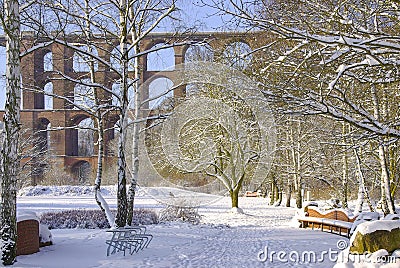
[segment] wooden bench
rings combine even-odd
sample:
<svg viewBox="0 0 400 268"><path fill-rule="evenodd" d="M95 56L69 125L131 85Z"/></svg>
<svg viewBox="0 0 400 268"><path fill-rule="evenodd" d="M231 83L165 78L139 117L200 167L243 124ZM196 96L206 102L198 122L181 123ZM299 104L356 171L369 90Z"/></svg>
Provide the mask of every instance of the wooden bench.
<svg viewBox="0 0 400 268"><path fill-rule="evenodd" d="M344 235L350 238L350 231L354 222L357 217L349 218L347 214L340 210L332 210L325 212L321 212L316 210L312 208L306 208L306 215L298 218L298 220L301 224L301 227L304 228L311 227L312 229L320 227L321 231L327 230L332 233L336 233L340 235Z"/></svg>
<svg viewBox="0 0 400 268"><path fill-rule="evenodd" d="M111 239L105 241L108 246L107 249L107 256L123 250L125 256L126 250L128 250L131 255L134 253L139 251L139 249L144 250L142 249L147 248L153 237L152 235L146 233L146 227L142 226L131 226L133 227L128 227L112 229L106 231L112 233Z"/></svg>
<svg viewBox="0 0 400 268"><path fill-rule="evenodd" d="M259 197L261 196L261 192L259 191L246 191L244 196L247 197Z"/></svg>

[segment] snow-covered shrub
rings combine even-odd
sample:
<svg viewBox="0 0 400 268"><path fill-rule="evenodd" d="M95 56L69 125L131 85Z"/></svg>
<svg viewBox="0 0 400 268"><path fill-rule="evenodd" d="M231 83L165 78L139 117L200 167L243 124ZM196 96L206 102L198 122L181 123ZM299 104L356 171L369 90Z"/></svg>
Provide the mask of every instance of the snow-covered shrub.
<svg viewBox="0 0 400 268"><path fill-rule="evenodd" d="M39 185L35 186L24 187L17 192L19 196L83 196L94 195L94 186L75 186L71 185L55 186L50 186ZM117 190L115 185L108 186L101 186L101 193L104 195L116 195L116 190Z"/></svg>
<svg viewBox="0 0 400 268"><path fill-rule="evenodd" d="M102 228L108 228L110 227L105 216L104 212L100 210L66 210L68 211L53 212L49 212L42 214L40 218L40 222L47 225L51 229L58 229L81 228L89 229Z"/></svg>
<svg viewBox="0 0 400 268"><path fill-rule="evenodd" d="M159 219L161 222L166 221L178 221L189 222L193 224L198 224L200 221L201 217L199 213L198 212L198 208L190 204L185 200L178 200L180 201L176 201L172 204L168 204L165 208L161 210L159 215Z"/></svg>
<svg viewBox="0 0 400 268"><path fill-rule="evenodd" d="M101 229L110 228L110 226L103 211L99 210L66 210L68 211L53 212L49 212L42 214L40 218L40 222L47 225L51 229L67 229L71 228L92 229L100 228ZM154 224L158 223L158 219L157 215L153 210L145 209L135 209L134 214L133 225L143 224L147 225L150 224Z"/></svg>
<svg viewBox="0 0 400 268"><path fill-rule="evenodd" d="M39 238L40 244L41 246L52 245L53 243L52 239L52 235L47 225L43 224L40 224L39 227Z"/></svg>
<svg viewBox="0 0 400 268"><path fill-rule="evenodd" d="M134 210L134 215L132 221L132 225L144 225L157 224L159 221L157 213L153 210L146 209L142 208L139 208Z"/></svg>

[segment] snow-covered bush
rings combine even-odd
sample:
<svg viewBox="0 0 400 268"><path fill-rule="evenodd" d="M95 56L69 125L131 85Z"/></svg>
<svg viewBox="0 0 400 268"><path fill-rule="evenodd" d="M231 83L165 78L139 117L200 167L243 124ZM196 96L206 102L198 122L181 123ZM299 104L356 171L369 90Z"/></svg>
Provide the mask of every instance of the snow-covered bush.
<svg viewBox="0 0 400 268"><path fill-rule="evenodd" d="M200 221L201 217L199 213L198 212L198 208L189 204L188 202L184 200L179 200L181 201L177 201L172 204L168 204L165 208L161 210L159 215L159 219L161 222L168 221L178 221L189 222L193 224L198 224Z"/></svg>
<svg viewBox="0 0 400 268"><path fill-rule="evenodd" d="M87 229L104 228L108 228L110 227L105 216L104 212L100 210L69 210L67 211L53 212L49 212L42 214L40 218L40 222L47 225L51 229L58 229L81 228Z"/></svg>
<svg viewBox="0 0 400 268"><path fill-rule="evenodd" d="M17 192L19 196L64 196L62 195L69 196L83 196L94 195L94 186L76 186L72 185L54 186L50 186L39 185L35 186L24 187ZM116 191L117 189L115 185L111 185L109 186L102 186L101 189L102 194L107 195L116 195Z"/></svg>
<svg viewBox="0 0 400 268"><path fill-rule="evenodd" d="M51 245L53 244L52 235L47 225L43 224L40 224L39 227L39 237L40 245L42 246L47 245Z"/></svg>
<svg viewBox="0 0 400 268"><path fill-rule="evenodd" d="M134 215L132 221L132 225L145 225L156 224L160 221L159 220L157 213L153 210L151 210L143 208L139 208L134 210Z"/></svg>
<svg viewBox="0 0 400 268"><path fill-rule="evenodd" d="M67 229L71 228L92 229L101 228L99 229L110 228L110 226L103 211L99 210L66 210L68 211L53 212L49 212L42 214L40 218L40 222L47 225L51 229ZM133 225L143 224L147 225L150 224L154 224L158 223L158 219L157 215L153 210L145 209L140 209L134 210Z"/></svg>

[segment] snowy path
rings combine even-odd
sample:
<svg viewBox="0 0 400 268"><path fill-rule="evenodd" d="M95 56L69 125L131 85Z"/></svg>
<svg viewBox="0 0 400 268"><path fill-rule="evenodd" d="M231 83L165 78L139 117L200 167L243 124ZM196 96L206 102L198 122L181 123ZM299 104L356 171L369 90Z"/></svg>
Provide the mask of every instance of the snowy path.
<svg viewBox="0 0 400 268"><path fill-rule="evenodd" d="M102 230L52 230L55 245L41 249L39 253L28 256L20 256L14 267L47 267L51 268L64 267L82 268L93 267L111 268L116 267L158 267L162 268L211 267L331 267L335 264L326 257L324 263L300 263L292 261L286 256L287 262L278 261L275 253L273 261L269 257L264 263L258 260L260 251L264 251L267 245L269 255L273 251L283 251L288 254L295 249L300 255L304 251L315 251L318 260L322 251L330 249L337 250L336 245L339 240L348 240L342 237L324 232L300 229L290 227L289 222L296 210L292 208L278 208L266 206L265 199L257 198L241 198L240 203L246 214L236 214L229 211L229 199L224 199L200 209L200 213L203 217L201 225L192 225L184 223L170 223L148 226L148 232L154 235L154 239L148 248L136 254L124 256L121 252L107 258L105 240L111 235ZM64 201L57 202L55 197L52 202L64 208L68 206ZM81 204L86 207L78 196L75 203ZM145 205L146 199L141 199L141 205ZM22 207L29 207L27 200ZM147 200L150 206L154 206L151 200ZM41 209L44 204L39 201Z"/></svg>

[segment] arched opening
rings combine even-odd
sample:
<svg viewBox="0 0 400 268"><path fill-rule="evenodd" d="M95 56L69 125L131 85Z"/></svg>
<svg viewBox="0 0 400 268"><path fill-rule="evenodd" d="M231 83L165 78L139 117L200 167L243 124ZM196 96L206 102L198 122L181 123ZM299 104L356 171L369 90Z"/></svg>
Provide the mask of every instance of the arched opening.
<svg viewBox="0 0 400 268"><path fill-rule="evenodd" d="M44 87L44 109L47 110L53 110L53 95L52 97L53 91L53 84L52 82L48 82Z"/></svg>
<svg viewBox="0 0 400 268"><path fill-rule="evenodd" d="M93 120L86 115L81 114L72 119L72 123L68 129L66 129L66 155L71 156L92 156L94 153L94 125Z"/></svg>
<svg viewBox="0 0 400 268"><path fill-rule="evenodd" d="M92 119L91 118L87 118L83 120L78 124L78 134L77 132L78 138L78 156L93 156L94 154L94 123Z"/></svg>
<svg viewBox="0 0 400 268"><path fill-rule="evenodd" d="M185 62L205 61L212 62L214 57L214 52L212 48L209 44L194 44L196 45L192 45L186 50L185 55Z"/></svg>
<svg viewBox="0 0 400 268"><path fill-rule="evenodd" d="M5 109L6 91L5 70L6 72L6 49L4 46L0 46L0 110L4 110Z"/></svg>
<svg viewBox="0 0 400 268"><path fill-rule="evenodd" d="M175 64L175 53L173 48L172 47L166 48L161 48L167 44L163 43L160 43L155 45L150 49L159 49L157 50L152 52L147 55L147 71L161 71L166 69L170 69L172 70Z"/></svg>
<svg viewBox="0 0 400 268"><path fill-rule="evenodd" d="M154 80L149 84L149 99L148 103L151 110L156 109L161 109L166 108L163 106L168 106L172 103L168 102L173 100L173 90L171 90L174 86L173 82L169 79L165 77L161 77Z"/></svg>
<svg viewBox="0 0 400 268"><path fill-rule="evenodd" d="M53 71L53 55L51 51L48 51L45 55L44 53L43 60L43 64L44 72L51 71Z"/></svg>
<svg viewBox="0 0 400 268"><path fill-rule="evenodd" d="M119 72L123 71L122 70L122 62L121 60L123 55L122 54L119 46L116 46L111 52L110 56L110 60L111 66L117 70ZM133 48L128 51L128 71L134 71L134 56L135 56Z"/></svg>
<svg viewBox="0 0 400 268"><path fill-rule="evenodd" d="M115 146L117 139L114 138L118 137L116 128L119 117L120 116L114 116L108 119L106 123L106 129L104 137L105 141L105 155L108 156L114 156L115 154Z"/></svg>
<svg viewBox="0 0 400 268"><path fill-rule="evenodd" d="M41 153L39 154L44 154L48 152L50 150L51 138L51 130L50 132L51 125L50 121L46 118L39 118L37 125L37 138L38 136L37 147L38 145L37 151Z"/></svg>
<svg viewBox="0 0 400 268"><path fill-rule="evenodd" d="M246 69L249 65L251 63L252 57L251 51L252 51L251 47L246 43L245 42L237 41L238 42L229 43L231 44L227 45L223 53L223 61L224 63L237 69Z"/></svg>
<svg viewBox="0 0 400 268"><path fill-rule="evenodd" d="M112 100L112 105L115 106L119 106L121 105L121 101L120 101L122 97L121 94L121 86L120 82L116 81L112 86L112 93L113 91ZM134 96L134 90L131 79L128 79L128 102L130 102L133 100ZM132 106L131 104L130 106Z"/></svg>
<svg viewBox="0 0 400 268"><path fill-rule="evenodd" d="M81 52L75 51L73 57L73 70L76 72L89 72L90 70L90 62L94 62L94 70L97 71L98 69L98 62L92 57L87 54ZM96 48L92 46L92 47L85 46L81 46L80 49L92 55L97 57L98 56L98 52Z"/></svg>
<svg viewBox="0 0 400 268"><path fill-rule="evenodd" d="M76 84L74 88L74 104L84 109L91 109L95 106L94 95L94 91L93 87L88 86L87 84L90 84L90 79L84 79L83 81L82 79L82 84ZM79 108L75 107L73 108L77 109Z"/></svg>
<svg viewBox="0 0 400 268"><path fill-rule="evenodd" d="M46 118L39 118L36 124L36 131L34 140L30 141L34 146L34 151L32 155L32 163L30 164L31 168L32 184L37 185L41 179L43 179L46 168L49 167L49 162L51 158L49 154L51 146L51 125L50 121Z"/></svg>
<svg viewBox="0 0 400 268"><path fill-rule="evenodd" d="M71 171L75 180L78 184L84 185L85 184L90 183L91 170L91 166L89 162L85 161L79 161L72 166Z"/></svg>
<svg viewBox="0 0 400 268"><path fill-rule="evenodd" d="M110 139L108 140L107 149L108 156L118 156L119 144L119 139L121 132L121 128L125 129L124 130L125 135L126 139L124 145L125 154L126 160L129 163L131 160L131 153L133 149L132 146L132 134L133 126L132 122L133 122L132 118L126 116L125 120L126 120L124 125L122 127L121 122L121 120L116 121L112 129L113 129L111 134L110 132Z"/></svg>

